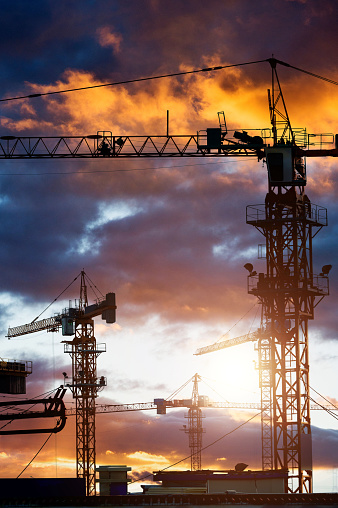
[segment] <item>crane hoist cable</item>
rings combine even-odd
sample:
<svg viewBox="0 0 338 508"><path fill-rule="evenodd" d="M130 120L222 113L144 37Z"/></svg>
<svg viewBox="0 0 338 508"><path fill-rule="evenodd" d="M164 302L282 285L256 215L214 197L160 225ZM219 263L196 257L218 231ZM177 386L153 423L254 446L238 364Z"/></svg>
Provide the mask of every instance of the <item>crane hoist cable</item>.
<svg viewBox="0 0 338 508"><path fill-rule="evenodd" d="M33 323L38 320L41 315L49 308L50 308L52 304L56 302L75 281L80 277L81 273L79 274L78 274L68 286L52 301L37 317L33 319L32 323Z"/></svg>

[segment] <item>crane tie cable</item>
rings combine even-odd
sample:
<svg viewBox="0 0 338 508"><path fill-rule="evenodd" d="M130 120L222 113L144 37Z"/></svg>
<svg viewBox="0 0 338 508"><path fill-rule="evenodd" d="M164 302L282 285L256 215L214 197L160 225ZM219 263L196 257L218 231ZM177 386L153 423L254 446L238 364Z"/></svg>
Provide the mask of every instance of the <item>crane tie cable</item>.
<svg viewBox="0 0 338 508"><path fill-rule="evenodd" d="M13 100L28 99L39 97L71 92L104 87L133 83L153 80L171 77L173 77L204 72L215 71L223 69L236 67L259 63L269 61L266 59L260 60L242 63L218 66L211 67L193 70L191 71L185 71L161 75L149 77L139 78L127 80L116 82L106 83L95 85L90 85L83 87L53 91L49 92L44 92L14 97L0 99L0 102L13 101Z"/></svg>
<svg viewBox="0 0 338 508"><path fill-rule="evenodd" d="M49 307L58 300L72 284L78 279L81 274L80 272L74 279L57 297L40 313L37 317L33 319L31 323L34 323Z"/></svg>
<svg viewBox="0 0 338 508"><path fill-rule="evenodd" d="M147 81L171 77L174 77L205 72L216 71L224 69L237 67L266 62L269 62L271 66L274 66L278 63L285 66L335 85L338 85L337 81L322 76L273 58L253 61L235 64L223 65L197 69L190 71L185 71L154 76L127 80L115 82L98 84L99 85L90 85L83 87L74 88L44 92L0 99L0 102L5 102L17 100L28 99L78 91L104 87L114 86L132 83Z"/></svg>

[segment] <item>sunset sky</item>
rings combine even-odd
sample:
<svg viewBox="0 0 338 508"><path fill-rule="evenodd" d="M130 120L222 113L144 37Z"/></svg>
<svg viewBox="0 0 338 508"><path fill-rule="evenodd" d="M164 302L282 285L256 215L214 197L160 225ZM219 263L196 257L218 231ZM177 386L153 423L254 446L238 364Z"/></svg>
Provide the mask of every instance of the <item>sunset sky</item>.
<svg viewBox="0 0 338 508"><path fill-rule="evenodd" d="M196 373L201 374L200 392L216 401L259 402L258 374L254 364L257 354L252 343L204 356L193 356L196 348L213 343L230 330L229 337L239 336L259 327L260 311L253 296L247 295L247 273L242 266L248 261L261 271L265 271L264 261L257 259L257 246L265 240L245 219L246 205L264 203L267 186L266 166L252 158L222 159L153 159L0 161L1 357L33 361L34 372L27 380L27 398L50 391L62 383L62 371L71 372L71 358L63 353L62 334L38 333L7 341L7 327L28 323L41 313L83 269L103 294L114 290L117 300L117 324L107 325L97 317L95 327L96 340L107 344L107 352L98 358L98 373L107 377L108 384L96 403L149 402L158 397L166 398ZM338 82L337 29L337 0L184 0L79 1L24 0L2 3L0 23L0 99L211 67L275 58ZM218 126L217 111L224 111L229 129L270 128L267 91L271 84L271 68L267 62L212 72L0 103L0 135L32 136L85 135L105 130L117 135L165 135L168 109L171 134L195 134L197 130ZM329 225L313 239L314 271L319 273L323 264L331 264L330 295L317 306L309 334L311 388L338 404L337 364L338 360L338 263L338 162L335 158L307 159L308 195L312 202L328 208ZM134 478L175 463L189 455L188 436L178 430L186 423L184 410L173 410L163 417L150 412L97 415L97 464L125 464L133 468ZM282 66L278 70L293 127L305 127L309 133L338 133L338 86ZM260 417L209 448L202 455L202 468L229 469L244 461L250 469L261 468ZM338 467L338 421L318 410L312 414L313 431L314 491L332 492ZM69 418L65 429L50 441L22 477L75 476L75 418ZM40 448L47 436L0 436L0 477L16 477ZM250 411L206 409L204 445L210 444L256 414ZM40 317L49 318L80 296L78 281ZM179 398L191 395L191 382ZM189 459L174 467L189 469ZM313 390L312 398L321 400Z"/></svg>

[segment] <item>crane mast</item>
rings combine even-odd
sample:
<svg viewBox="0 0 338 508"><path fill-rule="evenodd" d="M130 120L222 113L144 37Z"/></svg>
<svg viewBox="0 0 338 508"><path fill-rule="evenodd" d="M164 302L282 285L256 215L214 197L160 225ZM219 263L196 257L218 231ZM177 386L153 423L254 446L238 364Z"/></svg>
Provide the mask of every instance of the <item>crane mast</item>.
<svg viewBox="0 0 338 508"><path fill-rule="evenodd" d="M188 420L188 428L184 428L184 431L189 435L189 445L191 453L190 457L191 461L191 471L199 471L202 469L201 464L202 435L205 432L202 425L203 414L199 404L198 383L200 380L200 376L196 373L193 377L193 385L191 405L188 410L186 417Z"/></svg>
<svg viewBox="0 0 338 508"><path fill-rule="evenodd" d="M262 305L262 319L267 333L257 335L258 347L262 416L261 420L262 442L262 469L281 469L290 471L285 486L285 492L312 492L312 456L309 385L308 320L314 319L314 307L329 293L328 276L331 265L324 266L320 275L314 275L312 253L312 239L327 223L327 213L326 208L312 204L305 193L306 175L305 156L315 157L331 155L336 156L337 148L331 151L307 149L309 143L304 129L292 129L276 68L277 60L270 59L272 74L272 88L268 93L273 142L272 146L264 147L269 185L264 205L248 205L246 213L246 222L256 228L265 238L266 262L266 273L256 273L251 262L245 265L249 272L248 281L248 293L256 296ZM195 354L202 354L250 340L250 333L245 341L245 336L214 344L198 350Z"/></svg>
<svg viewBox="0 0 338 508"><path fill-rule="evenodd" d="M247 206L247 224L253 225L265 238L266 256L266 273L250 273L248 277L248 292L258 298L263 307L263 312L270 338L266 344L260 343L260 347L264 347L271 367L273 402L273 443L274 469L290 470L285 492L312 492L312 468L309 381L308 322L314 318L314 307L328 292L328 271L319 276L313 275L312 240L319 230L328 224L326 209L312 204L305 193L306 177L305 161L300 152L305 143L300 141L291 127L276 70L276 62L272 61L272 91L270 95L270 108L274 145L266 150L269 186L264 205ZM277 107L282 104L281 112Z"/></svg>
<svg viewBox="0 0 338 508"><path fill-rule="evenodd" d="M87 495L95 495L96 491L95 480L96 450L95 443L95 400L99 389L106 385L104 378L102 382L97 383L97 358L103 351L97 348L94 332L94 321L91 317L85 318L85 310L88 305L87 290L84 271L81 271L81 279L79 309L79 315L75 320L75 336L72 341L64 341L64 351L70 355L72 360L72 382L70 386L74 398L76 403L76 453L77 475L86 479L86 483Z"/></svg>

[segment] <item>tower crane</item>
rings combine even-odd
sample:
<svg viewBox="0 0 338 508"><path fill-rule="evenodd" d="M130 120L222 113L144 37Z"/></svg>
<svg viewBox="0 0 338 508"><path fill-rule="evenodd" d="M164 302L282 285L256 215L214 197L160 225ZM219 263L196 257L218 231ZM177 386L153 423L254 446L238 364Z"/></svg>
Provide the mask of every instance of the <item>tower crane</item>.
<svg viewBox="0 0 338 508"><path fill-rule="evenodd" d="M291 66L274 58L269 58L273 83L268 93L271 128L248 131L229 131L219 114L219 127L207 129L192 135L135 136L115 135L108 131L102 131L85 136L37 137L6 135L0 136L0 160L23 159L59 159L94 158L98 160L113 160L117 158L198 157L254 157L266 163L268 174L268 191L264 204L247 206L246 223L252 225L265 237L266 255L266 273L250 273L248 279L248 292L258 298L262 305L264 318L270 335L272 368L274 469L289 469L289 479L285 487L287 492L312 492L311 435L309 393L308 321L314 318L314 308L329 292L328 280L329 264L318 276L314 273L312 255L312 239L327 223L327 212L324 207L313 204L305 194L306 178L306 157L338 157L338 135L307 134L305 129L292 129L277 71L277 65ZM88 428L93 424L82 415L78 425ZM68 343L76 365L75 342ZM82 401L82 389L74 388L75 397ZM83 443L78 443L78 449L83 449ZM83 411L79 401L79 415ZM83 458L79 456L78 463L83 463ZM80 373L80 367L76 367L76 374Z"/></svg>
<svg viewBox="0 0 338 508"><path fill-rule="evenodd" d="M272 390L273 386L272 379L271 346L271 341L270 336L264 328L259 328L258 330L235 338L223 340L204 347L199 348L194 354L201 355L249 342L258 342L258 359L259 381L261 396L261 401L260 405L261 413L262 460L262 470L273 470L273 440L272 429L273 409Z"/></svg>
<svg viewBox="0 0 338 508"><path fill-rule="evenodd" d="M45 330L50 331L62 330L62 335L68 337L75 336L70 340L63 340L64 346L64 352L70 354L72 361L72 378L68 385L71 390L76 403L76 451L77 477L85 478L87 495L95 495L96 491L95 476L96 455L95 438L95 400L99 391L106 385L106 379L102 376L98 379L97 372L97 358L105 349L105 344L97 345L94 333L94 317L101 315L107 323L114 323L116 310L115 293L107 293L105 298L98 299L93 305L88 305L86 274L81 270L80 295L78 304L63 310L63 312L52 317L8 329L7 337L10 339L19 336Z"/></svg>
<svg viewBox="0 0 338 508"><path fill-rule="evenodd" d="M136 411L151 410L156 409L158 414L162 415L166 414L167 409L178 408L188 408L188 412L185 417L188 421L188 426L184 425L182 430L188 435L189 440L191 471L197 471L201 470L202 435L205 431L202 426L202 421L203 417L202 408L209 408L228 409L232 408L245 409L260 409L260 404L256 403L220 402L216 402L212 401L206 396L199 395L198 388L198 384L202 377L197 373L185 383L167 399L157 398L152 402L145 403L106 405L96 405L96 413L106 413ZM192 396L188 399L177 399L176 395L192 381L193 383ZM66 416L75 415L75 410L67 408L66 412Z"/></svg>
<svg viewBox="0 0 338 508"><path fill-rule="evenodd" d="M309 385L308 322L313 319L315 306L329 293L328 276L330 265L324 266L320 274L316 275L313 268L312 239L327 223L327 210L323 207L312 204L305 193L306 179L305 156L326 155L319 150L305 150L301 133L292 128L276 69L276 62L272 63L272 88L268 95L273 138L273 145L265 149L268 177L268 191L264 205L247 205L246 222L256 228L265 237L266 257L266 273L256 273L250 266L248 278L248 293L257 297L262 306L264 323L270 337L266 345L267 350L271 349L272 394L273 402L273 445L274 469L290 470L285 486L285 492L312 492L312 454Z"/></svg>
<svg viewBox="0 0 338 508"><path fill-rule="evenodd" d="M259 338L260 358L266 355L267 379L265 387L272 396L273 462L275 469L290 470L285 486L285 492L312 492L312 453L310 415L308 338L308 321L314 318L314 308L329 292L328 275L332 265L325 265L319 275L314 274L312 254L312 239L327 223L327 211L324 207L312 204L305 193L306 179L305 155L315 157L337 154L337 148L331 152L322 149L306 150L305 132L292 129L276 68L277 61L272 60L272 89L268 91L270 115L272 127L273 145L265 147L269 186L264 205L247 205L246 222L254 227L265 237L266 257L266 273L255 273L252 263L247 263L248 274L248 293L257 297L262 307L268 338ZM268 414L267 421L272 418Z"/></svg>
<svg viewBox="0 0 338 508"><path fill-rule="evenodd" d="M200 405L198 390L198 383L201 379L199 375L196 373L193 378L193 385L191 405L188 410L186 417L188 420L188 428L184 425L183 431L189 435L189 441L191 464L191 471L198 471L202 469L201 464L202 436L205 431L202 425L203 414Z"/></svg>

